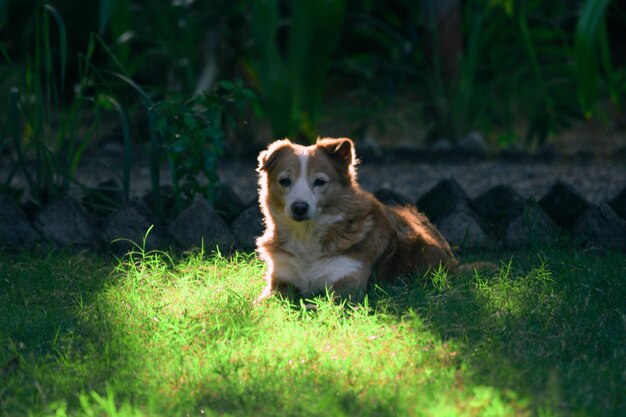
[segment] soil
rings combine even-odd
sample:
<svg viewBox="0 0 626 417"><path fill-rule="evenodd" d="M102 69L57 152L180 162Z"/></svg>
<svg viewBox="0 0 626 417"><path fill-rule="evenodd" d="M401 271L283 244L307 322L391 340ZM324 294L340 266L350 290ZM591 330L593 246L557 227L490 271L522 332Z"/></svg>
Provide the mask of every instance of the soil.
<svg viewBox="0 0 626 417"><path fill-rule="evenodd" d="M400 193L414 201L444 178L453 177L472 198L496 185L503 184L511 185L525 198L540 199L557 180L569 183L591 202L601 202L613 197L626 186L626 163L610 161L576 162L559 161L546 163L489 161L467 163L451 162L432 163L418 162L372 163L363 162L359 168L359 181L364 189L371 191L384 187ZM247 161L225 161L220 168L220 178L234 189L246 203L256 200L256 179L254 162Z"/></svg>
<svg viewBox="0 0 626 417"><path fill-rule="evenodd" d="M359 180L364 189L371 191L381 188L390 188L414 201L444 178L453 177L472 198L496 185L507 184L515 188L524 198L540 199L557 180L569 183L591 202L600 202L610 199L626 187L626 163L622 160L604 160L596 158L580 161L560 159L552 162L534 162L530 160L515 162L493 159L472 162L457 158L453 160L436 162L407 160L384 162L371 162L365 159L358 168ZM76 175L78 182L88 187L93 187L112 178L120 180L121 174L121 149L111 144L88 155L83 159ZM223 182L231 186L247 205L256 201L257 185L254 155L247 158L221 159L218 175ZM142 156L135 159L131 176L131 196L143 196L150 188L150 179L145 152L137 152ZM172 184L168 167L164 164L161 171L161 185ZM24 179L18 176L12 180L11 186L22 189L27 189ZM6 158L0 166L0 178L5 178L10 166ZM71 194L80 197L83 189L76 187L71 190ZM22 202L28 199L28 193L22 197Z"/></svg>

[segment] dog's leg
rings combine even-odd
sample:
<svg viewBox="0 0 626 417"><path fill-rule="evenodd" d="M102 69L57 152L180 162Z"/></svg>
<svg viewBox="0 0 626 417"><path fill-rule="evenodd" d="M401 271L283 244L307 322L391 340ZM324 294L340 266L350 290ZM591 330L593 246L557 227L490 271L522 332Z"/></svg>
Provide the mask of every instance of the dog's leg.
<svg viewBox="0 0 626 417"><path fill-rule="evenodd" d="M334 292L336 296L343 299L347 299L351 301L358 302L362 301L367 290L368 281L370 273L370 268L363 269L356 272L343 278L334 283L331 288Z"/></svg>
<svg viewBox="0 0 626 417"><path fill-rule="evenodd" d="M279 294L284 298L288 298L293 295L293 288L291 285L281 282L275 280L268 276L266 279L267 284L260 295L255 301L254 304L258 304L275 294Z"/></svg>
<svg viewBox="0 0 626 417"><path fill-rule="evenodd" d="M271 281L268 281L267 285L264 288L262 292L257 298L254 302L255 305L257 305L264 301L264 300L268 298L273 294Z"/></svg>

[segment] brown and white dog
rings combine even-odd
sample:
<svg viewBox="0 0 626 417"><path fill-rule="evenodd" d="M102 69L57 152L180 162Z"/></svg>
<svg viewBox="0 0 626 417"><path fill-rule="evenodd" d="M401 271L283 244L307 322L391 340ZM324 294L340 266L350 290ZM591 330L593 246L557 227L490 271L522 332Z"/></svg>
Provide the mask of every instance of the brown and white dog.
<svg viewBox="0 0 626 417"><path fill-rule="evenodd" d="M357 182L355 166L358 162L352 140L324 138L307 147L295 144L286 139L274 142L258 156L259 201L264 218L266 231L257 241L257 251L268 267L265 278L267 285L259 300L277 292L284 293L288 287L295 287L302 296L309 296L330 289L341 296L364 293L371 277L377 280L391 280L404 274L421 273L440 266L452 270L457 267L458 261L447 242L431 222L414 208L385 206L371 194L361 189Z"/></svg>

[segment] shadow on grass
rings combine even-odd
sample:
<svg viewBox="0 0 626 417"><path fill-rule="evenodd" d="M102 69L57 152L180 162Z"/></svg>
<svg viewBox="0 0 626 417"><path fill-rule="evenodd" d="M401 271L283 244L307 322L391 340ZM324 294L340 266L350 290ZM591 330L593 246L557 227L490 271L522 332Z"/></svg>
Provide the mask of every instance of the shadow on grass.
<svg viewBox="0 0 626 417"><path fill-rule="evenodd" d="M85 389L104 389L103 384L116 369L115 364L125 359L113 356L112 351L104 349L111 337L106 327L88 320L94 316L95 298L102 289L112 269L112 264L93 255L47 250L25 251L0 251L0 263L2 270L0 281L0 372L0 379L7 384L0 384L0 409L11 414L26 413L40 408L59 398L66 398L68 393L77 393ZM84 349L92 350L98 347L103 348L97 355L107 359L97 363L83 362L80 358L94 354ZM72 400L79 401L77 395Z"/></svg>
<svg viewBox="0 0 626 417"><path fill-rule="evenodd" d="M403 288L386 288L373 294L374 304L401 315L411 309L421 316L430 328L445 340L454 340L460 348L461 359L470 365L469 373L473 382L497 387L505 391L510 389L529 397L536 413L545 414L626 416L626 400L624 386L626 379L626 260L625 254L565 248L534 250L505 255L501 253L486 256L492 260L507 259L499 272L449 277L445 280L416 281Z"/></svg>

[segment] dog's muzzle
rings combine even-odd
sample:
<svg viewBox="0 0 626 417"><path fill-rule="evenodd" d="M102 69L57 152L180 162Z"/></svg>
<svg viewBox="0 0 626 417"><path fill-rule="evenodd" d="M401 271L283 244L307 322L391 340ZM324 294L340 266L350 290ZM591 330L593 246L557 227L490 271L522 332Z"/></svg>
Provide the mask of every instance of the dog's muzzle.
<svg viewBox="0 0 626 417"><path fill-rule="evenodd" d="M291 212L293 220L300 221L309 220L309 204L305 202L299 201L295 201L291 206Z"/></svg>

